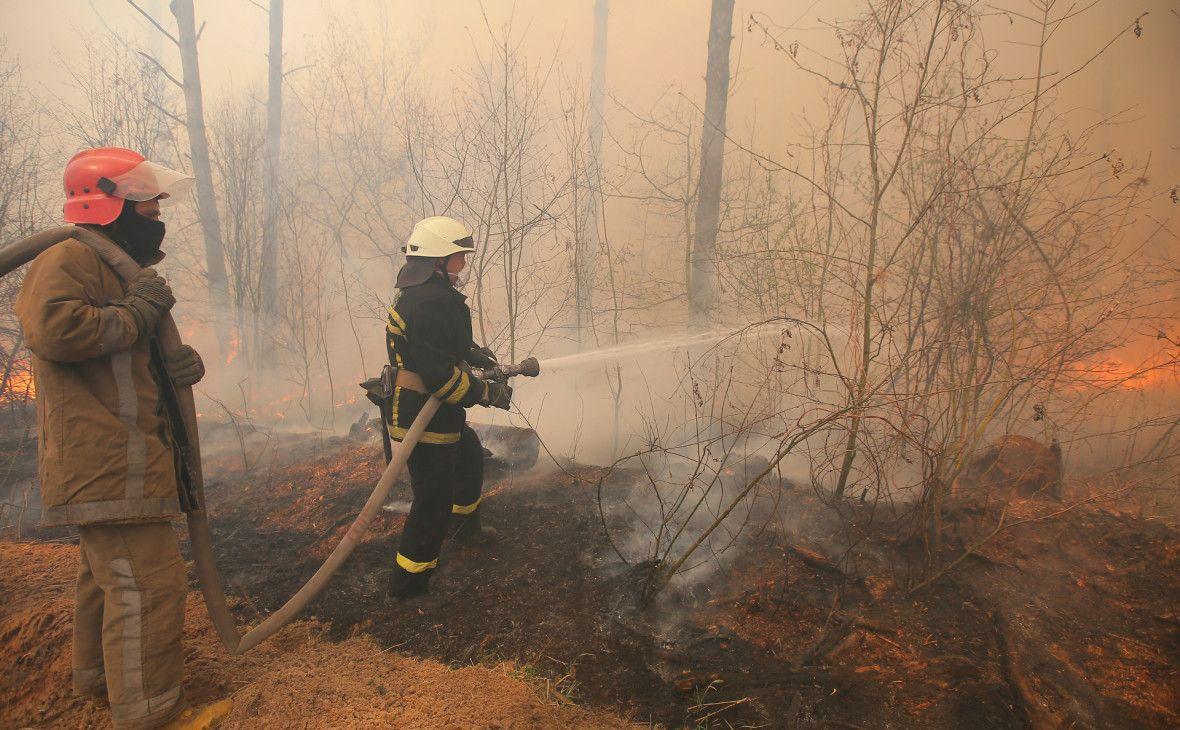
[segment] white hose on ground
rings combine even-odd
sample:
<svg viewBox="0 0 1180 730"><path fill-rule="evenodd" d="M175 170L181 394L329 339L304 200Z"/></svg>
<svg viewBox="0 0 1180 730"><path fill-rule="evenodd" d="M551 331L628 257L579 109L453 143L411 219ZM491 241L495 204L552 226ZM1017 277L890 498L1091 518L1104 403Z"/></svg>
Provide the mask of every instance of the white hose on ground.
<svg viewBox="0 0 1180 730"><path fill-rule="evenodd" d="M268 638L290 621L318 595L361 540L372 519L383 504L430 420L439 408L440 401L431 395L400 443L364 507L340 542L313 576L281 607L244 635L239 632L224 595L213 552L210 526L206 515L196 413L191 387L176 387L181 416L191 449L189 466L198 507L186 513L195 568L209 614L222 644L233 654L241 654ZM84 227L63 226L32 235L0 249L0 278L30 261L48 248L70 238L75 238L92 247L124 282L131 280L140 268L120 247L99 233ZM157 334L165 351L170 351L180 344L180 334L169 313L162 320Z"/></svg>
<svg viewBox="0 0 1180 730"><path fill-rule="evenodd" d="M340 542L313 576L280 608L243 636L237 646L230 650L235 654L242 654L274 633L298 614L325 586L346 558L360 542L370 523L385 502L391 489L405 466L410 455L441 403L436 397L430 396L418 414L404 438L393 451L392 458L362 510Z"/></svg>

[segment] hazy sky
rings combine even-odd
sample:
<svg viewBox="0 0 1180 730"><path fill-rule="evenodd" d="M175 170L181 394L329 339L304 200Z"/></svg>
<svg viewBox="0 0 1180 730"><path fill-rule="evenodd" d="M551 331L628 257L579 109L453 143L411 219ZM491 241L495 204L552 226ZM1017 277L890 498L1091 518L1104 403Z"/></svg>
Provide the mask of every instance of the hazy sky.
<svg viewBox="0 0 1180 730"><path fill-rule="evenodd" d="M486 0L429 0L390 2L370 0L286 0L286 66L303 66L328 26L360 27L409 52L417 68L443 90L456 81L453 72L470 63L474 45L485 40L484 15L497 28L512 18L524 53L540 63L559 55L564 73L589 73L593 0ZM1180 183L1180 13L1178 0L1101 0L1083 21L1072 24L1048 48L1047 70L1063 69L1082 61L1140 12L1148 11L1141 37L1121 40L1108 55L1063 88L1061 102L1080 126L1102 115L1129 108L1126 124L1101 140L1131 162L1151 159L1151 184L1156 191ZM737 74L730 111L731 129L738 138L755 133L759 148L774 153L783 142L798 138L798 116L817 106L814 82L797 71L756 32L746 32L751 13L779 27L782 39L818 43L823 33L818 19L844 18L865 5L855 0L738 0L734 24L733 67ZM608 82L611 93L640 110L663 92L681 93L698 104L702 101L709 3L705 0L612 0L610 17ZM128 38L132 46L152 51L177 70L176 52L124 0L0 0L0 29L34 91L43 98L73 98L64 66L87 37L113 29ZM238 93L264 84L267 15L250 0L198 0L197 18L208 22L201 41L202 71L210 105L226 92ZM1035 51L1021 43L1033 39L1030 25L996 18L984 28L1002 69L1030 69ZM141 0L141 5L173 28L166 0ZM1152 210L1180 230L1180 206L1160 205ZM1028 12L1028 0L997 0L998 5Z"/></svg>

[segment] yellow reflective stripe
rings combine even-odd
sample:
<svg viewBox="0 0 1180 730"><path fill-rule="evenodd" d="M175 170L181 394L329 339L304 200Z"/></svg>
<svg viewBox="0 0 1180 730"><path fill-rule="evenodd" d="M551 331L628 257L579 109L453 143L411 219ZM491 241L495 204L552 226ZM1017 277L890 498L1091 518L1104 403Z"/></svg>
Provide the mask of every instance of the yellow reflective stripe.
<svg viewBox="0 0 1180 730"><path fill-rule="evenodd" d="M387 310L389 316L386 325L387 331L394 335L405 337L406 333L407 327L403 319L391 305Z"/></svg>
<svg viewBox="0 0 1180 730"><path fill-rule="evenodd" d="M438 559L427 562L420 562L414 561L406 557L399 552L396 556L396 561L398 565L405 570L412 573L421 573L427 570L437 567Z"/></svg>
<svg viewBox="0 0 1180 730"><path fill-rule="evenodd" d="M469 390L471 385L470 378L465 372L461 372L460 386L444 400L450 404L457 404L462 400Z"/></svg>
<svg viewBox="0 0 1180 730"><path fill-rule="evenodd" d="M450 379L443 386L436 390L432 393L441 400L447 400L447 395L456 385L461 379L464 373L456 367Z"/></svg>
<svg viewBox="0 0 1180 730"><path fill-rule="evenodd" d="M482 500L482 496L472 504L468 505L464 505L452 504L452 514L466 515L470 514L478 508Z"/></svg>
<svg viewBox="0 0 1180 730"><path fill-rule="evenodd" d="M461 433L442 433L426 431L419 440L419 443L443 445L458 443ZM408 432L408 428L403 428L392 424L388 429L391 439L399 441L403 440Z"/></svg>
<svg viewBox="0 0 1180 730"><path fill-rule="evenodd" d="M403 389L399 386L395 386L392 402L390 423L386 427L392 440L401 441L409 430L398 425L400 394ZM419 439L419 443L442 445L453 444L459 441L461 433L444 433L425 431Z"/></svg>

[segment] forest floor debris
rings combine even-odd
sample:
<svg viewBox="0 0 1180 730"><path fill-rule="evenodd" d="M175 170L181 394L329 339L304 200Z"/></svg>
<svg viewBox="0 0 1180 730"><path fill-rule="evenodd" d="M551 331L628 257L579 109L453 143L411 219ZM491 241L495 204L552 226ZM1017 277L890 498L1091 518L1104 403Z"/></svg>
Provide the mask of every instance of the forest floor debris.
<svg viewBox="0 0 1180 730"><path fill-rule="evenodd" d="M644 566L622 566L605 540L594 494L574 477L592 481L599 470L581 466L569 473L535 470L522 476L494 467L489 473L484 518L501 530L500 542L487 549L446 549L434 585L442 604L429 611L385 601L385 584L404 514L383 511L370 533L303 621L254 654L230 659L217 646L195 595L190 598L189 671L207 697L230 691L241 700L235 717L270 718L270 712L306 712L310 722L428 721L423 713L421 701L458 724L617 724L625 720L677 726L754 725L900 727L976 724L1002 728L1059 723L1111 727L1174 726L1180 722L1180 627L1175 608L1180 591L1180 535L1163 522L1095 504L1000 533L945 577L912 594L913 579L895 564L916 548L873 538L845 554L825 553L826 536L767 529L710 580L673 587L648 607L635 599ZM383 465L379 446L340 439L297 448L298 459L245 469L233 452L207 459L208 491L220 567L241 623L252 623L276 608L311 574L359 509ZM68 698L68 644L74 547L27 543L3 545L3 591L20 599L2 608L2 664L16 666L18 676L46 678L3 690L0 717L48 724L98 722L100 710ZM305 697L298 692L346 672L351 661L366 680ZM998 506L952 514L966 533L996 521ZM789 508L807 519L825 509L808 490L791 489ZM1009 505L1014 520L1061 506L1034 498ZM513 699L489 705L483 689ZM299 699L287 710L281 696L291 690ZM463 699L438 702L434 689ZM29 643L33 635L48 637L41 649ZM625 480L603 491L625 490Z"/></svg>

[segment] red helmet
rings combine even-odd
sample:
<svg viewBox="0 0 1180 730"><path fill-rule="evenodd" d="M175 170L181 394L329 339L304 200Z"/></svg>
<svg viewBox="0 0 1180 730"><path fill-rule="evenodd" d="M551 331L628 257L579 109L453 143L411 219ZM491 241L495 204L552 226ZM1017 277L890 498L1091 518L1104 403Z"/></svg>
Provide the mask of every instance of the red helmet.
<svg viewBox="0 0 1180 730"><path fill-rule="evenodd" d="M193 185L193 178L146 160L142 155L124 148L105 147L80 151L67 164L64 175L64 186L66 197L64 216L66 222L105 225L115 220L121 212L124 200L141 201L171 197L173 201Z"/></svg>

